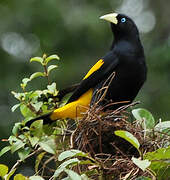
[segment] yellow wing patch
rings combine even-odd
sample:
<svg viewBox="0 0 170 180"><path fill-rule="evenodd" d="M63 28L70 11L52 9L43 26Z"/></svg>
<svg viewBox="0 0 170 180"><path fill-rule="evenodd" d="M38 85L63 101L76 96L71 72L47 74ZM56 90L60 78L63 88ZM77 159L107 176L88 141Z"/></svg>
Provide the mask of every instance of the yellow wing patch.
<svg viewBox="0 0 170 180"><path fill-rule="evenodd" d="M98 61L97 62L88 72L83 79L83 80L89 77L92 73L96 71L103 65L104 61L101 59Z"/></svg>

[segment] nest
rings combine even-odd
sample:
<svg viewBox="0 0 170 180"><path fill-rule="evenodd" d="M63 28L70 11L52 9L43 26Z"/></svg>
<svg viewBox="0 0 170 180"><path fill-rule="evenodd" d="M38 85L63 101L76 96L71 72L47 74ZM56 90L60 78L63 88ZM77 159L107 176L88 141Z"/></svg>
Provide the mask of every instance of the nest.
<svg viewBox="0 0 170 180"><path fill-rule="evenodd" d="M114 179L122 179L126 176L130 176L135 178L140 175L144 175L148 174L139 169L131 160L132 157L139 157L139 153L137 149L131 144L127 141L115 135L113 131L120 130L124 130L129 132L135 136L138 140L141 146L141 148L145 147L145 151L152 151L153 147L150 142L148 143L144 137L144 132L141 126L135 122L132 123L127 120L130 116L126 109L130 106L137 104L139 102L123 106L118 109L113 111L109 110L109 111L103 113L102 110L104 108L94 106L87 111L84 118L78 121L77 127L73 133L71 139L71 144L74 149L78 149L82 151L87 153L94 158L103 165L103 171L105 174L104 176L108 179L112 179L112 175L114 175ZM91 179L98 179L98 177L94 177Z"/></svg>
<svg viewBox="0 0 170 180"><path fill-rule="evenodd" d="M129 143L123 139L119 137L114 134L114 131L119 130L123 130L128 131L135 135L136 137L141 139L140 136L141 132L140 130L142 129L137 130L136 127L134 128L133 124L127 121L128 117L127 112L126 113L124 109L128 107L127 106L123 106L120 110L113 111L109 111L102 114L101 112L101 108L90 108L88 112L87 112L82 120L78 121L78 124L76 129L72 135L72 146L77 149L90 153L91 156L101 153L115 155L125 154L130 155L137 156L139 155L137 150Z"/></svg>
<svg viewBox="0 0 170 180"><path fill-rule="evenodd" d="M105 96L109 87L110 83L115 76L115 72L113 72L104 83L102 88L95 94L95 102L84 115L84 117L77 121L77 125L71 136L71 147L82 151L87 153L97 161L99 162L101 168L98 172L102 169L104 179L111 180L109 179L122 180L126 179L130 177L131 180L135 179L140 176L152 177L152 173L147 171L144 172L132 162L131 157L140 157L139 152L134 146L124 139L114 134L115 130L122 130L127 131L137 138L140 144L140 152L149 152L154 150L158 148L157 144L147 137L143 128L140 123L136 121L130 122L131 114L128 113L127 108L135 105L140 102L131 103L127 101L115 103L111 102L106 102L105 107L101 102L105 101ZM98 168L96 167L89 167L88 165L84 167L86 170ZM96 175L93 177L89 177L92 179L102 179ZM110 110L113 106L118 108L115 110Z"/></svg>

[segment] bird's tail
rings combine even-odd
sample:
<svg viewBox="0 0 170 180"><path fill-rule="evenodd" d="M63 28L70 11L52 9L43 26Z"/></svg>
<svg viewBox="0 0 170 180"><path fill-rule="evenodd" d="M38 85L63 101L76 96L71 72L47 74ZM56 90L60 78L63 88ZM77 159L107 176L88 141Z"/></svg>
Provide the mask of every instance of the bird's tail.
<svg viewBox="0 0 170 180"><path fill-rule="evenodd" d="M53 113L51 112L45 114L30 120L31 121L26 122L25 126L26 126L30 127L32 123L36 121L37 120L43 120L43 124L50 124L54 122L50 117L50 115Z"/></svg>

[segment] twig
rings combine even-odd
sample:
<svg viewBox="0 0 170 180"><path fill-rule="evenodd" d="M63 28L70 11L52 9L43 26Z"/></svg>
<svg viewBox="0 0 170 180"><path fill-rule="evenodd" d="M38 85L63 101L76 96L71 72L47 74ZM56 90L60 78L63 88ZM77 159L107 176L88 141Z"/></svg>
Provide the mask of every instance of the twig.
<svg viewBox="0 0 170 180"><path fill-rule="evenodd" d="M47 77L48 85L50 85L49 74L48 76L47 66L45 65L43 66L45 71L45 76Z"/></svg>
<svg viewBox="0 0 170 180"><path fill-rule="evenodd" d="M7 174L9 174L20 165L23 161L21 160L17 160L17 161L11 169L9 173ZM39 149L38 149L30 154L25 158L25 160L29 158L38 152L42 150L40 147Z"/></svg>
<svg viewBox="0 0 170 180"><path fill-rule="evenodd" d="M102 110L110 106L120 104L129 103L129 101L121 101L119 102L112 102L108 104L107 104L103 107L100 109ZM118 108L118 110L122 108L124 106L120 106L122 107ZM116 108L116 110L117 110L117 109Z"/></svg>
<svg viewBox="0 0 170 180"><path fill-rule="evenodd" d="M119 108L114 111L115 114L120 113L120 111L122 111L128 108L129 107L137 105L135 104L140 104L140 101L136 101L138 102L134 102L130 104L123 106ZM128 101L123 101L126 102Z"/></svg>
<svg viewBox="0 0 170 180"><path fill-rule="evenodd" d="M45 168L46 168L46 165L54 159L56 158L53 156L51 157L47 160L45 161L43 165L42 170L41 176L43 176ZM51 168L50 170L52 170Z"/></svg>
<svg viewBox="0 0 170 180"><path fill-rule="evenodd" d="M100 152L102 153L103 152L102 147L102 133L100 132L102 132L101 119L99 117L99 144Z"/></svg>
<svg viewBox="0 0 170 180"><path fill-rule="evenodd" d="M113 145L115 149L119 151L123 156L127 158L127 155L126 155L113 143L110 144Z"/></svg>
<svg viewBox="0 0 170 180"><path fill-rule="evenodd" d="M89 142L89 140L88 140L86 135L84 133L84 137L86 141L89 146L90 150L94 155L95 153L94 151L93 148Z"/></svg>
<svg viewBox="0 0 170 180"><path fill-rule="evenodd" d="M23 160L17 160L17 161L11 169L9 173L7 174L9 174L15 169L19 166L22 161Z"/></svg>
<svg viewBox="0 0 170 180"><path fill-rule="evenodd" d="M102 88L99 89L97 93L99 97L99 99L96 103L97 106L103 99L104 101L105 96L112 81L115 76L115 72L113 72L106 80L103 84ZM104 90L103 94L102 91L102 90ZM105 84L109 83L108 84L108 85Z"/></svg>

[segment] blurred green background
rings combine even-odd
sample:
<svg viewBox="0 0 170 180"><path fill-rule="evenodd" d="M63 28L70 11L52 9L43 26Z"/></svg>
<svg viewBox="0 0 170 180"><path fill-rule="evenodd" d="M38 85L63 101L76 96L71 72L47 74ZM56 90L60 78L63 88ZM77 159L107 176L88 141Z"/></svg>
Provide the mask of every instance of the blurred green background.
<svg viewBox="0 0 170 180"><path fill-rule="evenodd" d="M53 70L51 78L56 82L59 89L75 83L79 82L91 66L101 57L107 52L110 47L113 38L111 33L109 24L99 19L100 16L114 11L127 14L134 19L139 28L141 34L141 38L144 46L148 68L148 77L146 82L136 99L141 101L139 107L143 107L151 111L157 119L169 120L170 116L170 19L169 21L170 13L169 9L170 5L170 0L161 1L127 0L67 0L63 1L51 0L4 0L0 2L0 55L1 59L0 70L0 139L8 138L11 132L12 127L14 123L22 119L18 109L15 113L11 113L11 107L17 102L10 92L13 90L17 92L21 91L20 86L21 80L25 77L29 77L32 72L41 71L41 67L36 63L29 63L30 57L37 56L42 56L43 53L52 54L57 54L61 57L61 62L57 62L59 66L58 70ZM28 84L35 89L41 88L42 89L46 86L46 82L39 78ZM1 164L5 162L12 165L14 159L9 154L0 159ZM0 142L1 147L5 145L5 142Z"/></svg>

